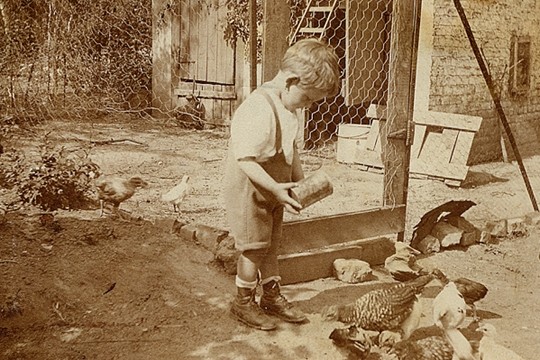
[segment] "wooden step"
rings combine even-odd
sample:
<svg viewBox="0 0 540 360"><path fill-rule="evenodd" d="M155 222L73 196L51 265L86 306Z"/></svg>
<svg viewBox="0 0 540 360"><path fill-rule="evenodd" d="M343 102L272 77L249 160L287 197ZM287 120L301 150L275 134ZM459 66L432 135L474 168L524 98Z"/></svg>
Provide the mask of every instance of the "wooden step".
<svg viewBox="0 0 540 360"><path fill-rule="evenodd" d="M316 34L320 34L324 32L324 29L322 28L318 28L304 27L300 29L299 33L305 33Z"/></svg>
<svg viewBox="0 0 540 360"><path fill-rule="evenodd" d="M332 6L311 6L309 10L311 11L309 12L326 12L328 13L332 11Z"/></svg>

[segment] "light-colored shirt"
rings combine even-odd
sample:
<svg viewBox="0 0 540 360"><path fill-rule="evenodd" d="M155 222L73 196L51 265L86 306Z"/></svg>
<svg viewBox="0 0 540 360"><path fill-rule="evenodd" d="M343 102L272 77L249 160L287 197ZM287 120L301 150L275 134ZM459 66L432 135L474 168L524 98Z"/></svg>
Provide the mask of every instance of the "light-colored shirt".
<svg viewBox="0 0 540 360"><path fill-rule="evenodd" d="M274 114L271 106L264 96L256 91L247 97L243 103L239 106L234 115L231 122L231 132L230 145L236 160L248 157L253 157L258 162L263 162L276 154L275 142L276 138L276 126ZM265 91L269 94L274 101L279 117L282 134L282 147L287 163L292 165L294 142L298 134L299 128L298 115L287 110L282 103L279 97L277 89L265 87Z"/></svg>

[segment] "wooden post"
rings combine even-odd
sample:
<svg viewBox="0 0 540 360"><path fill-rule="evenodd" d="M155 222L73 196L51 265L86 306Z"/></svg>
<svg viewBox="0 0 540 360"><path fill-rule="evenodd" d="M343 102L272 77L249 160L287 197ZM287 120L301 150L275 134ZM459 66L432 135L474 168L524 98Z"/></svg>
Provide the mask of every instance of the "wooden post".
<svg viewBox="0 0 540 360"><path fill-rule="evenodd" d="M263 39L262 44L263 48L262 55L262 81L265 82L270 80L276 75L279 70L282 58L288 47L287 37L290 31L290 8L286 0L276 0L272 1L264 1L263 20Z"/></svg>
<svg viewBox="0 0 540 360"><path fill-rule="evenodd" d="M383 202L384 206L390 206L406 204L407 200L410 156L410 148L413 137L413 124L412 120L414 105L414 100L419 28L421 9L421 0L394 0L392 15L388 92L387 117L381 128L382 154L384 169L384 197ZM399 240L403 240L403 231L397 235Z"/></svg>
<svg viewBox="0 0 540 360"><path fill-rule="evenodd" d="M174 62L173 49L178 48L178 44L173 43L179 41L179 36L173 36L176 30L179 34L179 29L173 27L178 23L173 20L174 16L179 16L179 6L174 7L170 6L166 0L152 0L152 37L153 41L152 48L153 63L152 72L152 115L159 118L168 116L168 112L173 109L173 80Z"/></svg>
<svg viewBox="0 0 540 360"><path fill-rule="evenodd" d="M257 85L257 40L258 36L257 25L257 0L249 0L249 24L250 28L249 35L250 69L250 90L252 91L256 89Z"/></svg>

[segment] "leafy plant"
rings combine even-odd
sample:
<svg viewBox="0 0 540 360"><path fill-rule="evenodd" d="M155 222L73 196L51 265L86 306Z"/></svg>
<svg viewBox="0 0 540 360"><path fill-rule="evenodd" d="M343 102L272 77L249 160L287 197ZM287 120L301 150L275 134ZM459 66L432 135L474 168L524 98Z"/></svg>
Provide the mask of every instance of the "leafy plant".
<svg viewBox="0 0 540 360"><path fill-rule="evenodd" d="M18 178L16 187L18 195L23 203L35 205L45 210L70 209L82 208L89 202L92 192L92 180L99 175L99 166L90 160L87 154L82 155L76 152L71 152L62 147L58 149L43 149L39 162L30 167Z"/></svg>

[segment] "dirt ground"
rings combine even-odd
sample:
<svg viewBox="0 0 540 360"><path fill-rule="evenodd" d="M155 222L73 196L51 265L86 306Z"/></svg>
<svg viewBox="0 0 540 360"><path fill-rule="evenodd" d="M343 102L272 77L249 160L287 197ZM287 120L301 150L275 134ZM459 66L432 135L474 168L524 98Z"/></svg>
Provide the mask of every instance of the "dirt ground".
<svg viewBox="0 0 540 360"><path fill-rule="evenodd" d="M267 333L248 329L229 316L228 307L235 289L233 276L226 274L213 260L213 254L199 245L184 240L171 233L172 218L227 229L220 197L221 165L226 152L227 134L221 130L192 131L150 121L83 124L46 123L3 146L24 148L27 154L37 153L37 145L44 138L66 147L87 149L105 174L140 175L151 185L120 206L142 220L129 222L99 216L99 209L55 212L55 226L41 225L38 208L24 207L1 216L0 228L0 359L345 359L346 355L332 344L327 335L339 324L322 321L319 312L325 305L350 302L380 282L349 286L331 278L284 287L284 293L308 314L309 323L299 326L281 323L278 331ZM483 282L490 292L478 305L480 317L494 324L500 333L497 341L530 360L539 358L540 271L538 230L532 229L527 236L505 240L495 244L478 244L462 250L449 250L420 259L420 265L439 267L451 277L465 276ZM449 188L439 181L411 179L407 229L411 229L425 211L445 201L453 199L472 199L478 204L464 215L478 226L489 220L519 216L531 211L516 164L499 164L475 166L461 189ZM301 217L332 214L380 206L382 196L382 174L361 171L353 166L337 163L329 150L319 156L303 155L306 174L321 167L333 176L335 191L333 195L305 211ZM180 206L180 214L173 213L171 206L160 201L160 195L179 181L186 172L192 176L193 192ZM424 315L417 336L432 332L430 303L438 290L434 282L423 295ZM90 147L90 140L112 139L133 139L144 145L127 142ZM9 191L0 188L0 206L14 198ZM532 158L526 163L540 173L540 159ZM463 331L472 339L476 338L472 324ZM389 278L378 269L374 269L381 282Z"/></svg>

